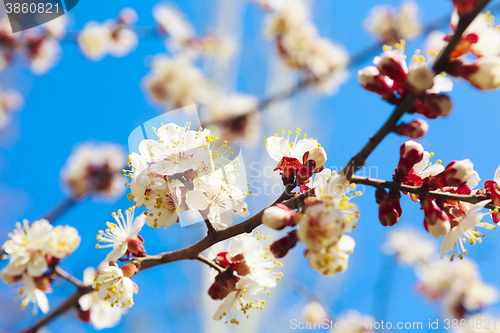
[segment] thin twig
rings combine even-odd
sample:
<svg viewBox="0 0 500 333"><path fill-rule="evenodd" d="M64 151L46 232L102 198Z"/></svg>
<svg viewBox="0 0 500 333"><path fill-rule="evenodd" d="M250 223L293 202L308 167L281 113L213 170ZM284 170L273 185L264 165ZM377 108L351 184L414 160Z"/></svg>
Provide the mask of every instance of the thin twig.
<svg viewBox="0 0 500 333"><path fill-rule="evenodd" d="M422 189L419 187L402 184L392 181L387 181L371 178L365 177L351 176L351 182L353 183L371 186L379 188L380 187L398 190L419 195L424 193L436 199L451 200L467 202L473 204L490 199L485 195L465 195L449 193L437 191L432 191L422 192ZM484 207L491 209L500 208L492 204L488 204Z"/></svg>
<svg viewBox="0 0 500 333"><path fill-rule="evenodd" d="M78 202L78 200L70 197L71 198L67 198L56 206L52 208L49 212L45 213L41 218L46 219L51 223L52 223L64 213L66 212Z"/></svg>
<svg viewBox="0 0 500 333"><path fill-rule="evenodd" d="M60 277L69 282L78 288L83 288L87 287L83 284L83 282L79 280L75 277L63 270L61 267L57 266L53 270L55 274L56 274Z"/></svg>
<svg viewBox="0 0 500 333"><path fill-rule="evenodd" d="M212 268L216 270L220 273L224 271L224 268L223 268L215 263L215 262L206 258L200 254L199 253L196 259L197 260L204 263Z"/></svg>

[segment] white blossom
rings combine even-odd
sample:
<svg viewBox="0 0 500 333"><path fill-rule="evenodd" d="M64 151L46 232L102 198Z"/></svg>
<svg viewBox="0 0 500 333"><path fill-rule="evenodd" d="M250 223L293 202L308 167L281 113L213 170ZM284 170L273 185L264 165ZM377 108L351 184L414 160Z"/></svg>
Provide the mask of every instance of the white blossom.
<svg viewBox="0 0 500 333"><path fill-rule="evenodd" d="M48 247L51 254L55 257L60 259L69 256L79 246L81 238L78 233L77 229L70 226L58 226L53 229L51 238L48 242Z"/></svg>
<svg viewBox="0 0 500 333"><path fill-rule="evenodd" d="M467 252L462 244L466 241L469 241L470 245L482 242L482 235L476 227L483 227L489 229L494 229L497 227L488 223L482 222L483 217L489 214L489 212L485 213L480 213L479 210L484 209L486 205L491 201L489 200L485 200L476 204L469 208L465 216L460 221L457 226L453 227L444 238L441 246L440 253L441 258L450 251L452 251L452 255L451 259L452 261L455 254L455 246L457 255L462 259Z"/></svg>
<svg viewBox="0 0 500 333"><path fill-rule="evenodd" d="M88 193L92 192L111 197L117 196L124 191L123 181L120 172L125 165L125 156L121 147L117 145L109 143L89 143L81 144L75 148L73 152L68 159L62 171L62 177L65 183L75 197L79 197Z"/></svg>
<svg viewBox="0 0 500 333"><path fill-rule="evenodd" d="M217 309L213 317L214 320L220 320L224 317L227 317L226 323L229 322L233 324L239 324L238 317L238 313L240 310L244 313L251 309L263 309L264 305L264 301L259 300L260 296L265 294L265 288L252 280L250 277L245 277L236 283L236 291L233 291L228 294L221 305Z"/></svg>
<svg viewBox="0 0 500 333"><path fill-rule="evenodd" d="M138 292L138 288L129 277L125 276L121 268L110 266L103 269L101 273L95 277L92 286L101 300L106 301L112 307L116 306L120 308L130 308L133 304L133 294Z"/></svg>
<svg viewBox="0 0 500 333"><path fill-rule="evenodd" d="M400 262L411 265L425 262L432 258L435 255L437 248L434 242L421 232L408 228L406 229L400 228L392 230L389 234L386 242L384 245L384 249L387 254L395 254Z"/></svg>
<svg viewBox="0 0 500 333"><path fill-rule="evenodd" d="M8 235L10 239L5 242L2 247L6 254L4 258L9 258L9 263L2 272L2 279L5 276L16 276L21 275L26 271L27 275L35 277L43 274L48 269L48 265L45 256L48 249L48 242L52 236L53 226L45 219L34 221L30 227L28 220L24 220L22 225L18 222L14 231Z"/></svg>
<svg viewBox="0 0 500 333"><path fill-rule="evenodd" d="M125 211L126 216L125 218L120 209L117 214L113 213L112 215L117 223L106 222L108 229L105 231L100 230L97 239L99 242L108 243L105 245L97 245L98 248L106 248L113 247L112 251L107 255L104 261L115 261L126 253L132 243L138 243L142 244L142 240L138 238L138 234L142 228L145 222L146 217L143 213L134 219L135 208L131 208Z"/></svg>
<svg viewBox="0 0 500 333"><path fill-rule="evenodd" d="M80 297L78 302L82 311L90 311L90 321L96 330L114 327L119 323L121 317L124 313L124 309L118 307L111 307L109 302L102 300L98 297L96 292L90 292ZM92 267L87 267L83 273L83 283L88 286L92 285L97 274L96 270Z"/></svg>
<svg viewBox="0 0 500 333"><path fill-rule="evenodd" d="M23 284L24 282L24 287L20 288L19 293L19 297L22 298L21 305L21 309L23 309L31 303L33 303L33 314L37 314L37 306L45 314L47 314L49 310L49 305L48 300L46 295L43 290L38 289L32 277L31 277L23 273L22 280Z"/></svg>

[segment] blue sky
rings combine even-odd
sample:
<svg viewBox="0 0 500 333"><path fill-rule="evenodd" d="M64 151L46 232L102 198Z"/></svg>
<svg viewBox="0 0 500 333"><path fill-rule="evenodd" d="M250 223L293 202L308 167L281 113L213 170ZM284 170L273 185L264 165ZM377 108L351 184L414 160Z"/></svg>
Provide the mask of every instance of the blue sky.
<svg viewBox="0 0 500 333"><path fill-rule="evenodd" d="M161 113L162 109L151 103L144 94L141 83L148 71L147 58L165 51L164 43L157 39L144 39L133 53L122 59L107 57L99 62L88 61L80 54L75 42L62 42L63 55L59 65L45 75L34 76L21 58L16 59L12 67L0 74L1 87L18 89L25 97L25 106L14 118L11 126L0 135L0 234L7 235L17 221L25 218L32 221L66 198L60 184L60 170L75 144L88 140L110 141L127 147L128 134L139 125ZM306 302L291 290L294 280L312 290L335 315L349 309L356 309L365 314L375 315L377 320L426 322L440 317L440 307L416 293L414 272L410 269L398 267L391 258L382 254L380 249L388 230L379 224L373 190L367 187L365 195L355 200L362 212L358 227L351 235L357 243L346 273L335 278L326 278L309 268L300 247L293 250L286 262L289 266L278 296L265 314L258 331L288 331L289 318L300 318L300 309ZM328 166L341 167L360 149L391 113L392 107L361 88L356 80L356 71L372 61L368 60L350 70L350 78L335 96L322 96L312 92L300 94L282 107L290 129L298 127L321 143L328 153ZM429 133L419 142L445 163L458 159L470 158L483 181L491 179L500 162L498 133L500 93L475 91L467 82L456 81L451 97L455 108L448 118L429 121ZM201 309L203 297L208 297L200 282L201 263L179 262L141 273L134 279L140 288L133 307L118 326L108 332L135 332L145 328L148 332L202 331L206 325ZM264 13L253 4L245 2L241 19L243 27L241 52L233 74L239 78L230 90L262 97L266 92L268 72L273 70L273 48L261 33ZM312 0L312 17L322 35L344 45L353 54L373 44L374 40L362 29L362 22L373 6L381 2L374 0L344 1ZM111 217L111 212L128 207L128 200L124 198L114 203L85 200L70 210L57 222L77 227L82 237L80 248L60 265L80 279L84 268L97 265L105 256L104 250L95 250L95 235ZM79 3L71 12L75 29L80 29L89 20L103 21L116 16L120 9L129 6L139 13L138 26L153 26L151 9L155 2L85 0ZM200 239L205 231L199 225L188 228L173 227L169 230L145 228L142 233L149 254L185 247ZM468 255L480 264L485 281L500 287L498 268L500 261L496 258L498 231L492 231L482 244L471 248ZM377 169L379 178L390 179L399 157L399 147L406 139L391 134L374 152L366 164ZM1 284L0 326L9 331L16 330L35 320L29 311L21 312L10 287ZM207 32L216 20L217 0L202 1L174 1L175 5L184 12L199 33ZM284 127L263 114L262 135L257 146L243 148L246 163L261 160L264 152L263 139ZM48 325L50 332L92 332L94 328L78 321L72 311ZM451 0L419 2L424 24L451 12ZM423 215L418 205L405 198L402 202L403 215L397 227L406 225L422 229ZM74 290L63 281L56 281L49 300L53 309ZM272 197L260 196L250 200L251 211L256 212L272 201ZM421 46L423 40L417 39L408 44L408 53ZM398 7L401 1L385 1ZM280 82L286 87L292 83Z"/></svg>

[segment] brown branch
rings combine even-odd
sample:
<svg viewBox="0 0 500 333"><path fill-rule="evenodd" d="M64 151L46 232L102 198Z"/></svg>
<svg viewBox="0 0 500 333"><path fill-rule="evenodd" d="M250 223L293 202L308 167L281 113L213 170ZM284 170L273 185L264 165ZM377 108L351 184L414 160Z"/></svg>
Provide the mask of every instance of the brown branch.
<svg viewBox="0 0 500 333"><path fill-rule="evenodd" d="M197 260L203 263L216 270L220 273L224 271L224 268L223 268L215 263L215 262L206 258L200 254L199 253L196 259Z"/></svg>
<svg viewBox="0 0 500 333"><path fill-rule="evenodd" d="M53 271L53 272L60 277L69 282L78 288L81 289L86 287L83 283L75 277L68 273L58 266L57 265Z"/></svg>
<svg viewBox="0 0 500 333"><path fill-rule="evenodd" d="M402 117L410 108L416 100L416 96L410 94L403 97L399 104L396 107L391 115L381 128L372 136L368 142L347 164L342 171L345 176L349 179L358 170L365 165L366 160L374 150L388 134L392 132L393 128ZM432 68L437 75L444 70L450 54L458 43L463 33L472 21L487 4L491 0L483 0L474 10L473 12L466 16L460 18L456 31L446 47L436 60L432 67Z"/></svg>
<svg viewBox="0 0 500 333"><path fill-rule="evenodd" d="M453 200L467 202L473 204L489 199L487 195L465 195L449 193L437 191L427 191L423 192L421 188L419 187L402 184L392 181L387 181L371 178L365 177L351 176L351 182L358 184L366 185L379 188L381 187L385 188L398 190L419 195L425 193L436 199ZM485 208L493 209L498 208L500 211L500 207L491 204L487 204Z"/></svg>

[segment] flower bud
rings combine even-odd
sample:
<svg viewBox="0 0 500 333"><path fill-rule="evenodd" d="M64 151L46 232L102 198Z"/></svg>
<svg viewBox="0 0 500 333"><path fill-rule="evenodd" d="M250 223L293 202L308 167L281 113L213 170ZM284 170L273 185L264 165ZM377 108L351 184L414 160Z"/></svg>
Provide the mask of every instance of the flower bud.
<svg viewBox="0 0 500 333"><path fill-rule="evenodd" d="M143 245L144 241L144 240L140 235L136 235L128 241L127 255L131 254L138 257L143 257L146 255L146 251Z"/></svg>
<svg viewBox="0 0 500 333"><path fill-rule="evenodd" d="M397 52L389 51L384 53L380 58L380 60L377 65L377 69L379 70L382 75L385 75L396 82L400 83L404 82L407 76L406 70L403 65L403 61Z"/></svg>
<svg viewBox="0 0 500 333"><path fill-rule="evenodd" d="M325 150L321 147L317 147L308 152L305 153L303 157L304 161L304 164L306 164L308 160L313 160L315 163L315 167L314 172L316 173L321 171L327 159L327 156Z"/></svg>
<svg viewBox="0 0 500 333"><path fill-rule="evenodd" d="M406 79L406 82L411 91L416 94L421 94L432 87L435 74L433 70L423 66L420 66L410 71Z"/></svg>
<svg viewBox="0 0 500 333"><path fill-rule="evenodd" d="M52 280L49 276L45 275L41 275L43 276L33 278L33 281L37 289L41 290L46 292L51 290L50 285L52 281Z"/></svg>
<svg viewBox="0 0 500 333"><path fill-rule="evenodd" d="M498 88L500 85L500 57L496 56L489 57L482 57L478 58L474 64L470 65L463 65L458 68L458 75L466 79L475 87L482 90L490 90Z"/></svg>
<svg viewBox="0 0 500 333"><path fill-rule="evenodd" d="M280 230L294 223L293 222L295 213L286 206L279 203L275 205L264 210L262 218L262 223L267 226L276 230Z"/></svg>
<svg viewBox="0 0 500 333"><path fill-rule="evenodd" d="M214 260L214 261L216 264L224 268L226 268L231 264L229 252L219 252Z"/></svg>
<svg viewBox="0 0 500 333"><path fill-rule="evenodd" d="M138 263L134 262L135 263L131 263L124 265L121 269L122 271L124 276L130 278L134 275L139 271L139 267Z"/></svg>
<svg viewBox="0 0 500 333"><path fill-rule="evenodd" d="M412 111L423 115L430 119L434 119L440 116L447 116L451 112L452 108L452 103L450 99L447 95L441 94L429 94L425 96L420 101L416 101Z"/></svg>
<svg viewBox="0 0 500 333"><path fill-rule="evenodd" d="M386 190L382 188L376 189L376 201L379 206L379 220L383 226L391 226L397 223L399 219L399 214L395 207L389 201Z"/></svg>
<svg viewBox="0 0 500 333"><path fill-rule="evenodd" d="M434 188L440 188L448 186L458 187L466 185L467 181L473 176L474 172L473 167L473 163L468 159L460 161L454 161L448 164L444 171L435 176L431 178L430 186Z"/></svg>
<svg viewBox="0 0 500 333"><path fill-rule="evenodd" d="M411 140L406 142L401 146L400 151L400 160L396 169L395 178L396 181L402 181L408 174L415 164L421 161L424 155L424 150L421 144Z"/></svg>
<svg viewBox="0 0 500 333"><path fill-rule="evenodd" d="M444 236L450 231L451 227L450 221L448 215L438 206L434 200L427 197L421 199L422 208L425 214L424 222L424 226L427 231L437 238Z"/></svg>
<svg viewBox="0 0 500 333"><path fill-rule="evenodd" d="M492 200L492 204L496 206L500 206L500 188L496 181L491 180L484 182L484 188L489 191L490 191L491 198ZM500 221L500 212L496 213L492 213L491 215L494 222L494 223L498 224Z"/></svg>
<svg viewBox="0 0 500 333"><path fill-rule="evenodd" d="M389 86L388 82L386 77L382 75L376 67L372 66L368 66L363 69L358 71L358 78L362 87L367 90L373 92L377 93L383 97L387 97L393 95L393 92Z"/></svg>
<svg viewBox="0 0 500 333"><path fill-rule="evenodd" d="M272 243L270 247L270 250L276 258L283 258L287 254L290 249L296 246L298 240L297 238L297 234L296 230L291 231L293 232L288 233L288 235Z"/></svg>
<svg viewBox="0 0 500 333"><path fill-rule="evenodd" d="M428 126L427 122L421 119L417 119L409 123L402 123L395 128L394 131L396 133L403 136L406 136L412 139L418 139L422 137L426 134L428 130Z"/></svg>
<svg viewBox="0 0 500 333"><path fill-rule="evenodd" d="M228 272L222 272L217 275L213 284L209 289L208 293L212 299L216 300L223 299L231 292L236 290L236 284L239 280L239 278Z"/></svg>

